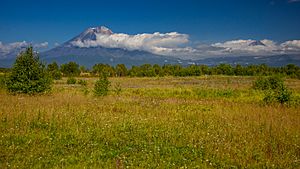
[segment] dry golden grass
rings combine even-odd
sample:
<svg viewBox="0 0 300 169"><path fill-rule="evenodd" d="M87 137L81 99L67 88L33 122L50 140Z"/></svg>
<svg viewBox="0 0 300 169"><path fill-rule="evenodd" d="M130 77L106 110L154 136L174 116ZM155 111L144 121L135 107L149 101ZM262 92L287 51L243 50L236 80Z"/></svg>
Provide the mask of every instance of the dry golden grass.
<svg viewBox="0 0 300 169"><path fill-rule="evenodd" d="M119 96L112 91L107 97L93 97L92 88L96 78L87 78L89 86L85 87L78 85L66 85L66 78L55 83L52 93L38 96L10 95L4 91L0 90L0 134L0 168L123 168L127 167L134 168L265 168L300 168L300 146L300 121L299 106L295 105L290 107L277 104L268 106L261 103L262 94L250 89L254 77L224 77L217 76L213 77L199 77L177 78L172 77L160 78L112 78L112 87L119 82L123 89ZM300 88L300 80L287 80L287 85L292 87L297 96Z"/></svg>

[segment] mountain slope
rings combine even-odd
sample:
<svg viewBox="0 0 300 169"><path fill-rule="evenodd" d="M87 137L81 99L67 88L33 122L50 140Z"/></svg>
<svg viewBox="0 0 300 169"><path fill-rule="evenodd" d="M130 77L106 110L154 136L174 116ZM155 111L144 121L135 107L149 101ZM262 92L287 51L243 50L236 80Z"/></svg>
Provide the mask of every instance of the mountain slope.
<svg viewBox="0 0 300 169"><path fill-rule="evenodd" d="M171 57L164 56L153 54L149 52L137 50L129 50L118 48L106 48L101 46L89 47L81 47L76 44L96 40L97 34L101 34L110 35L114 33L107 28L103 26L100 27L92 28L88 29L82 33L63 44L48 51L44 52L40 54L42 59L49 63L50 62L55 61L59 63L63 63L71 61L74 61L82 65L90 67L97 63L105 63L109 64L114 65L121 63L125 64L127 66L138 65L146 63L155 64L164 64L169 63L171 64L178 63L178 59L175 59Z"/></svg>
<svg viewBox="0 0 300 169"><path fill-rule="evenodd" d="M198 64L204 64L210 66L214 66L223 63L232 65L236 65L238 64L242 65L261 64L266 64L270 66L274 66L276 67L280 66L284 66L288 64L294 64L300 66L300 56L299 54L296 54L292 55L282 55L262 56L250 56L230 57L219 57L209 58L198 60L193 63Z"/></svg>

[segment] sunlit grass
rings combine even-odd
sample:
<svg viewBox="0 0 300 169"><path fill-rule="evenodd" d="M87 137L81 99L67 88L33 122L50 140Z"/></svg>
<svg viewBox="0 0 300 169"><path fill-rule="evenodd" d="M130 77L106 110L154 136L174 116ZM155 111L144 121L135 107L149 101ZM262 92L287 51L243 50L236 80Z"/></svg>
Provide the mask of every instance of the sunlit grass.
<svg viewBox="0 0 300 169"><path fill-rule="evenodd" d="M118 95L112 91L106 97L94 97L92 92L94 83L98 78L87 78L87 87L79 85L66 85L66 79L56 81L52 93L45 95L34 96L18 95L9 95L4 90L0 90L0 134L0 168L125 168L178 168L182 167L193 168L299 168L300 148L300 123L299 106L286 106L278 104L268 106L261 103L263 93L250 89L254 77L216 77L160 78L111 78L112 86L120 82L123 91ZM299 95L300 80L287 80L287 85L291 87L296 95Z"/></svg>

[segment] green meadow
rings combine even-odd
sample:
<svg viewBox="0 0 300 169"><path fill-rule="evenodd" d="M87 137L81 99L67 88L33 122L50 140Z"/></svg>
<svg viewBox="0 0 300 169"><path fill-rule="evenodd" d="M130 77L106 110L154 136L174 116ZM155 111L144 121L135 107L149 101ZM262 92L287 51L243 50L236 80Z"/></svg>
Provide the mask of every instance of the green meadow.
<svg viewBox="0 0 300 169"><path fill-rule="evenodd" d="M132 78L128 77L108 78L111 83L110 91L107 96L97 97L93 95L93 88L97 78L76 78L87 81L86 85L75 84L67 85L67 78L55 81L51 92L46 94L30 96L21 94L17 95L8 94L4 89L0 89L0 168L285 168L300 168L300 79L285 79L285 84L293 93L294 102L290 104L283 104L277 103L267 104L263 102L264 92L252 89L252 84L257 77L223 76L200 76L198 77L166 77Z"/></svg>

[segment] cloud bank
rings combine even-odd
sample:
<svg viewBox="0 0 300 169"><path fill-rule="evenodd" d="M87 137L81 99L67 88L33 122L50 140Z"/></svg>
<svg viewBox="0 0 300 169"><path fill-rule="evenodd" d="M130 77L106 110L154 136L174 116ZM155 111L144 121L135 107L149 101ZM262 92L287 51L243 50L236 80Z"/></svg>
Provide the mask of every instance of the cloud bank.
<svg viewBox="0 0 300 169"><path fill-rule="evenodd" d="M120 48L130 50L138 50L145 51L161 55L171 56L183 59L195 59L193 60L212 57L257 56L265 56L287 54L300 54L300 40L291 40L280 43L267 39L262 40L244 39L231 40L227 41L208 44L204 43L196 44L189 40L189 35L176 32L164 33L157 32L153 33L147 33L132 35L121 33L114 33L107 28L103 27L96 28L91 28L81 34L69 43L74 46L82 48L95 47L101 46L108 48ZM6 58L17 54L21 50L30 45L27 41L4 44L0 41L0 58ZM31 44L35 49L48 48L48 42ZM57 42L54 46L60 46Z"/></svg>
<svg viewBox="0 0 300 169"><path fill-rule="evenodd" d="M0 41L0 59L2 58L13 57L22 50L31 45L35 49L43 49L48 48L48 42L37 43L33 44L25 41L20 42L16 42L5 44Z"/></svg>
<svg viewBox="0 0 300 169"><path fill-rule="evenodd" d="M181 34L176 32L166 33L162 33L156 32L152 34L143 33L145 34L130 35L122 33L105 34L99 33L96 34L96 40L85 40L83 41L79 39L71 43L74 45L80 47L92 47L101 46L109 48L121 48L131 50L142 50L154 53L158 53L163 52L177 48L181 45L185 44L185 43L189 42L189 36L186 34Z"/></svg>
<svg viewBox="0 0 300 169"><path fill-rule="evenodd" d="M83 48L100 46L110 48L121 48L129 50L139 50L146 51L157 54L178 57L185 59L198 59L210 57L227 56L267 56L281 54L289 54L300 53L300 40L293 40L284 42L280 44L269 39L257 40L248 39L248 40L241 39L209 44L191 45L189 44L193 44L189 39L189 35L176 32L164 33L156 32L152 34L148 33L132 35L121 33L104 33L100 32L93 32L96 38L92 39L84 39L78 38L71 42L72 45ZM88 29L91 31L94 29ZM92 32L86 32L87 34Z"/></svg>

